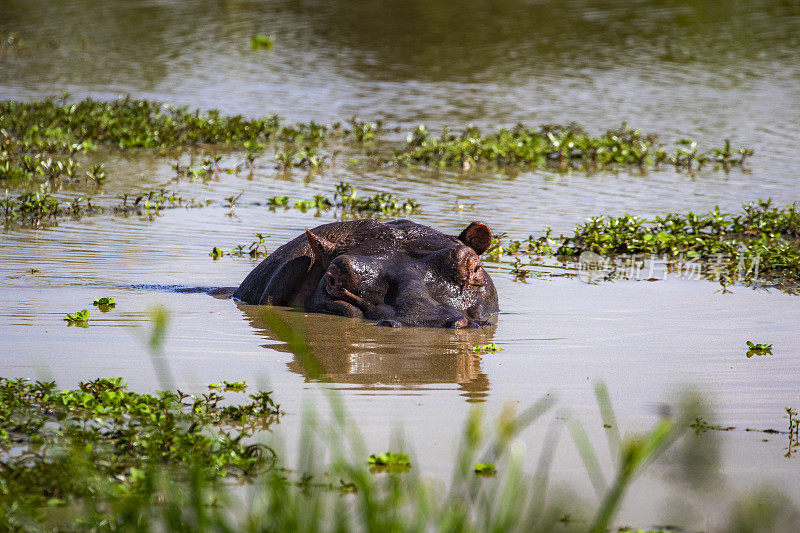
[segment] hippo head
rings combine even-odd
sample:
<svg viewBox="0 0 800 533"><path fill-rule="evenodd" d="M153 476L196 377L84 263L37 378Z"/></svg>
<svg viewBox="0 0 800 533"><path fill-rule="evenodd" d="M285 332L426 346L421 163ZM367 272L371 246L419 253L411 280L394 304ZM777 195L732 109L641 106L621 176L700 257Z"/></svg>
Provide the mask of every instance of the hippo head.
<svg viewBox="0 0 800 533"><path fill-rule="evenodd" d="M403 220L383 224L373 220L357 220L320 226L280 248L251 273L234 296L250 303L281 305L303 305L306 310L368 319L387 326L468 327L486 324L484 318L498 312L498 298L493 282L482 266L480 255L490 247L491 231L483 222L472 222L458 237L446 235L429 227ZM260 286L251 291L247 281L271 259L284 265L263 271L270 278L262 292Z"/></svg>

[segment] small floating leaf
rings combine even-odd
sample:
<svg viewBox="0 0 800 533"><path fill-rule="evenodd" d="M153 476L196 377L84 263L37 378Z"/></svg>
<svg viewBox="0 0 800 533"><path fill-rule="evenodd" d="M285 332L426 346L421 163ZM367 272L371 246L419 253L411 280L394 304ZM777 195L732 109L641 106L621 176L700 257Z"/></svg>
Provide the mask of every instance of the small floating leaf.
<svg viewBox="0 0 800 533"><path fill-rule="evenodd" d="M275 37L271 35L267 35L259 34L251 37L250 41L250 45L251 49L258 50L267 50L271 49L274 45L275 41Z"/></svg>

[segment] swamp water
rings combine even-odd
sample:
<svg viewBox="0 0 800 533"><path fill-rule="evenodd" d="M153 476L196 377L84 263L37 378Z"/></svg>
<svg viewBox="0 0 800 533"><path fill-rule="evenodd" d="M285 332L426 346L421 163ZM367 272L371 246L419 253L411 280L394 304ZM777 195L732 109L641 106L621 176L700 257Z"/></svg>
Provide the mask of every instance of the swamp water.
<svg viewBox="0 0 800 533"><path fill-rule="evenodd" d="M220 173L213 181L173 183L172 160L147 151L93 152L90 158L106 162L108 177L102 196L89 186L74 191L100 197L165 186L191 198L216 200L210 208L165 210L155 217L99 215L45 229L9 229L0 235L1 376L49 377L65 387L99 376L124 376L134 391L163 387L143 344L150 305L164 304L172 316L164 352L178 389L201 393L209 382L227 379L268 387L287 414L276 427L290 454L300 432L302 405L312 401L322 413L326 404L311 376L265 324L262 309L200 294L175 293L152 286L236 286L259 260L207 255L214 246L227 250L264 232L268 250L335 216L252 205L279 194L298 201L318 193L332 196L335 184L346 180L362 194L385 191L417 199L422 209L409 218L455 235L475 218L518 240L551 227L565 233L589 216L696 211L738 212L742 203L770 197L777 206L797 202L800 165L794 141L800 136L800 11L793 2L752 2L743 7L720 2L637 4L618 2L598 11L585 2L499 2L490 14L477 4L455 10L444 3L398 2L376 12L369 2L325 3L106 3L70 2L68 6L9 1L0 3L1 33L15 32L26 45L0 56L0 99L34 100L69 90L74 98L131 96L255 116L277 113L290 120L382 119L405 132L423 122L433 131L444 125L486 127L576 121L595 133L627 122L670 143L684 135L712 147L724 140L756 149L746 172L615 169L598 173L396 170L347 165L355 149L344 147L335 167L318 173L275 171L268 154L257 159L253 175ZM468 409L479 402L492 420L508 402L526 407L546 394L557 396L560 417L572 412L601 451L606 438L591 385L606 383L623 432L647 429L658 418L662 403L689 387L701 393L713 407L711 422L737 429L702 434L718 446L721 476L698 497L673 481L662 463L651 466L628 494L619 517L620 524L675 524L703 530L725 513L725 501L765 484L775 486L800 506L800 456L787 457L788 435L744 431L748 428L786 430L785 406L800 407L800 296L735 286L725 295L711 282L675 278L589 284L549 267L525 283L515 282L508 263L486 263L497 287L502 309L494 329L458 331L377 328L361 321L281 309L281 317L305 332L310 346L374 452L389 448L394 430L401 429L416 467L445 479ZM587 474L570 439L563 434L553 467L553 478L591 500ZM526 464L535 465L545 430L542 421L523 434ZM90 307L90 328L66 327L63 315ZM248 39L258 32L277 36L272 51L249 50ZM747 358L745 341L773 343L773 355ZM92 300L113 295L118 306L107 314L93 309ZM477 356L469 348L495 342L503 351ZM232 167L244 157L235 153L224 156L222 166ZM238 208L225 208L223 199L241 193Z"/></svg>

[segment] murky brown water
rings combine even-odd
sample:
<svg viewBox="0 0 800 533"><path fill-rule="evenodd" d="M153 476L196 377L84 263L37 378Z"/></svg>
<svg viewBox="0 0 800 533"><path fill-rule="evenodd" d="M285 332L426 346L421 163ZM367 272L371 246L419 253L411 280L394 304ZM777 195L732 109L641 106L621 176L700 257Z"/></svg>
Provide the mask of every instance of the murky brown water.
<svg viewBox="0 0 800 533"><path fill-rule="evenodd" d="M68 90L76 97L131 95L249 115L276 113L294 120L386 119L391 125L496 125L576 121L597 132L625 121L668 140L689 135L708 147L725 139L757 149L748 172L607 172L591 175L542 171L515 174L366 170L340 165L317 176L279 175L264 157L253 176L223 174L219 182L169 184L187 197L220 199L242 192L241 207L167 211L154 220L100 216L37 231L17 229L0 234L1 376L51 376L64 386L95 376L124 376L136 390L160 386L142 341L149 306L159 302L170 308L172 319L166 353L177 386L197 392L219 378L269 384L288 413L279 428L289 444L298 436L302 402L318 397L313 378L264 324L261 309L207 296L131 288L138 285L236 286L257 262L247 259L210 260L209 249L249 243L255 232L265 232L270 250L331 217L251 206L279 193L298 199L331 192L342 179L364 192L389 191L418 199L423 211L413 219L455 234L474 218L519 239L548 227L565 232L590 215L631 213L644 216L675 210L737 209L741 203L769 197L781 204L797 201L800 166L795 143L800 133L800 9L795 2L699 2L609 2L603 9L580 1L473 3L457 9L444 2L393 2L377 10L368 2L251 2L41 3L0 2L0 32L17 32L27 47L0 55L0 98L34 99ZM584 422L593 438L604 442L591 383L605 381L624 429L644 429L656 419L659 403L688 385L702 392L714 406L720 423L738 428L719 436L726 485L716 488L734 495L765 482L774 483L800 504L798 457L785 458L786 436L744 432L745 428L785 428L784 407L800 405L800 298L738 287L723 295L709 282L672 279L651 283L626 281L591 286L575 278L546 277L515 284L506 265L490 265L503 307L496 327L484 331L386 330L355 320L281 310L282 317L305 330L316 355L375 451L388 446L392 428L402 427L423 470L444 476L463 419L473 403L482 403L491 417L508 401L526 405L549 393ZM689 493L669 490L658 466L631 493L621 516L624 523L670 522L705 527L705 516L675 511ZM109 156L107 195L163 185L173 176L169 160L137 153ZM61 318L104 295L115 296L118 308L106 315L93 310L89 329L67 328ZM563 440L555 468L556 478L586 486L586 474L569 441ZM254 32L277 35L274 51L251 52L246 42ZM745 358L745 340L774 343L773 357ZM524 436L532 465L541 444L541 427ZM505 350L478 357L466 349L492 341ZM455 200L472 207L454 211Z"/></svg>

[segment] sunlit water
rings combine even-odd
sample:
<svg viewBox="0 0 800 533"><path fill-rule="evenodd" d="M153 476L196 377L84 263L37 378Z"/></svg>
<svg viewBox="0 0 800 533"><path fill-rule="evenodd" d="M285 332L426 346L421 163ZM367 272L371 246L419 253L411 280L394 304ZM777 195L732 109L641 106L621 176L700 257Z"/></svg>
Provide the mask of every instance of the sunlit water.
<svg viewBox="0 0 800 533"><path fill-rule="evenodd" d="M338 121L354 115L403 127L477 124L485 127L577 121L595 133L625 121L669 142L687 135L710 147L725 139L757 150L746 172L615 171L590 175L543 170L513 174L375 170L348 166L346 153L320 175L279 174L264 156L252 176L223 174L208 183L171 183L170 161L146 153L94 155L108 164L107 196L164 185L190 198L218 200L213 208L169 210L154 218L98 216L39 230L11 229L0 236L1 376L52 377L65 387L96 376L122 376L138 391L171 385L201 393L209 382L227 378L270 387L286 412L278 431L288 444L296 442L304 401L321 398L303 366L263 323L263 309L209 296L140 288L146 286L235 287L258 262L247 258L210 259L210 248L249 244L256 232L266 233L270 251L307 228L333 220L333 215L266 209L265 198L285 194L294 200L332 193L334 184L348 180L361 194L384 190L416 198L423 208L412 219L455 234L476 218L517 239L550 227L566 232L590 215L633 213L644 217L668 211L738 209L742 203L769 197L781 205L798 200L796 140L800 134L800 11L794 2L753 2L747 9L727 3L619 2L599 11L585 2L501 2L488 11L479 2L458 9L428 2L396 2L377 11L369 2L314 3L186 2L33 4L9 1L0 3L0 30L19 34L26 46L0 55L0 98L34 99L69 91L75 96L111 98L124 94L249 115L279 114L293 120ZM623 430L643 430L656 420L662 403L688 387L700 391L713 406L717 422L737 429L717 435L726 482L705 498L713 504L724 490L736 495L767 481L800 502L798 457L785 458L787 436L745 432L745 428L786 429L785 406L800 407L800 300L795 296L735 286L729 295L710 282L676 279L588 284L575 277L543 277L516 284L507 265L489 264L503 307L496 327L477 332L376 328L362 321L283 310L280 316L305 332L312 349L375 452L387 448L393 428L402 428L417 464L425 471L445 477L466 412L477 402L493 417L507 401L524 407L548 393L583 422L603 455L605 440L591 384L606 382ZM626 500L621 522L707 525L707 515L684 512L681 503L696 499L691 493L666 491L666 466L655 466ZM150 305L165 304L173 317L165 350L173 383L161 381L144 346ZM587 477L568 437L562 437L553 477L586 487ZM105 295L116 297L118 307L107 314L92 310L89 329L67 327L61 318ZM272 51L249 51L248 38L255 33L273 33L278 39ZM545 425L525 432L526 454L534 465ZM774 343L773 356L746 358L746 340ZM477 357L468 348L493 341L504 351ZM232 212L218 202L241 191L240 205ZM222 162L230 168L242 159L235 153Z"/></svg>

